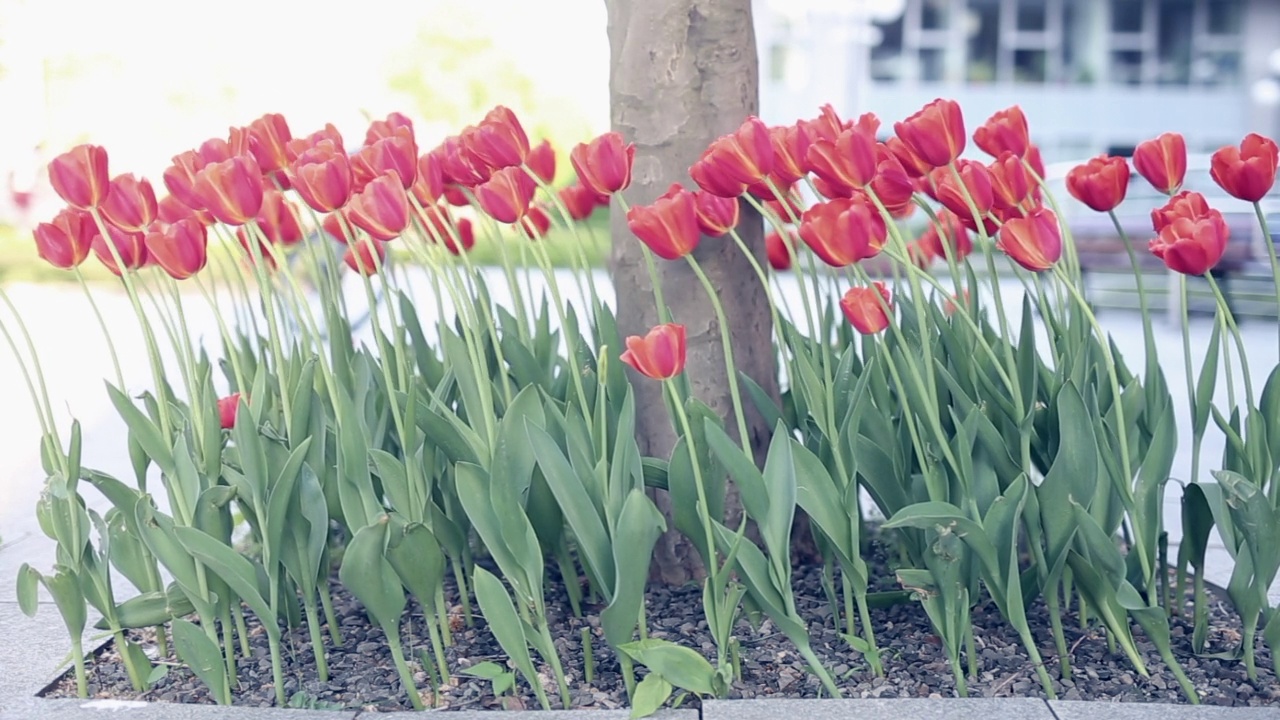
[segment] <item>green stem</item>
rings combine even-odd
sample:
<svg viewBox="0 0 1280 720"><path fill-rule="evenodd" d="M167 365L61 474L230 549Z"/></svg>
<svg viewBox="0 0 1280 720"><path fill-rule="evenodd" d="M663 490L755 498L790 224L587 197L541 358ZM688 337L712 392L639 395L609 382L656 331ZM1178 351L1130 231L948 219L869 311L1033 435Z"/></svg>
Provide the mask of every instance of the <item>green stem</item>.
<svg viewBox="0 0 1280 720"><path fill-rule="evenodd" d="M720 329L719 333L726 366L730 393L738 428L739 436L743 451L748 457L752 457L751 441L746 421L732 347L729 324L717 291L693 255L689 254L685 258L703 286L713 307Z"/></svg>
<svg viewBox="0 0 1280 720"><path fill-rule="evenodd" d="M1251 411L1255 408L1252 381L1246 350L1239 327L1220 287L1210 272L1205 274L1218 305L1218 309L1225 321L1237 348L1245 388L1247 407Z"/></svg>
<svg viewBox="0 0 1280 720"><path fill-rule="evenodd" d="M304 598L304 608L307 621L309 637L312 645L313 655L316 662L319 681L323 683L328 682L329 673L320 625L319 616L314 595Z"/></svg>
<svg viewBox="0 0 1280 720"><path fill-rule="evenodd" d="M25 362L16 342L5 324L0 322L0 332L5 338L16 361L36 410L41 429L41 443L45 446L47 455L58 462L64 474L68 472L68 463L61 446L48 397L47 391L38 357L25 324L4 289L0 286L0 300L6 305L13 316L27 347L39 384L38 390L29 365Z"/></svg>
<svg viewBox="0 0 1280 720"><path fill-rule="evenodd" d="M74 268L74 273L81 288L102 331L117 379L117 385L122 391L126 390L120 363L114 342L108 330L100 309L87 283L79 266Z"/></svg>
<svg viewBox="0 0 1280 720"><path fill-rule="evenodd" d="M420 711L424 709L420 694L405 660L400 639L395 628L384 627L384 629L397 671L400 680L414 709Z"/></svg>
<svg viewBox="0 0 1280 720"><path fill-rule="evenodd" d="M331 596L328 589L327 578L324 578L319 589L321 603L325 616L325 620L331 640L335 646L342 646L343 642L341 633L333 606Z"/></svg>
<svg viewBox="0 0 1280 720"><path fill-rule="evenodd" d="M1153 359L1157 357L1153 329L1149 309L1149 303L1142 271L1133 245L1113 209L1108 214L1123 243L1130 261L1131 267L1134 273L1136 286L1139 298L1140 311L1142 315L1145 346L1147 357Z"/></svg>
<svg viewBox="0 0 1280 720"><path fill-rule="evenodd" d="M1270 233L1265 214L1257 201L1253 205L1263 236L1263 240L1268 249L1268 257L1273 274L1277 304L1277 313L1280 314L1280 259L1277 255L1276 244ZM1277 338L1280 339L1280 333Z"/></svg>

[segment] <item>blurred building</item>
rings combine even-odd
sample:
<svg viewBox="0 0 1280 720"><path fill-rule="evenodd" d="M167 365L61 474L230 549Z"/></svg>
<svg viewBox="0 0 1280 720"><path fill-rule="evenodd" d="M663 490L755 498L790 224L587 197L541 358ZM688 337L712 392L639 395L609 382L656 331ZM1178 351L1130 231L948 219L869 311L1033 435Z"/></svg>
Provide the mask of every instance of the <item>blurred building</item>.
<svg viewBox="0 0 1280 720"><path fill-rule="evenodd" d="M1184 132L1191 152L1209 152L1254 130L1275 137L1280 129L1280 0L755 0L760 57L762 114L769 123L784 123L812 116L819 105L830 101L846 117L870 110L889 123L903 118L937 96L959 100L971 129L995 111L1016 103L1025 111L1047 162L1078 159L1102 152L1127 154L1136 143L1169 129Z"/></svg>

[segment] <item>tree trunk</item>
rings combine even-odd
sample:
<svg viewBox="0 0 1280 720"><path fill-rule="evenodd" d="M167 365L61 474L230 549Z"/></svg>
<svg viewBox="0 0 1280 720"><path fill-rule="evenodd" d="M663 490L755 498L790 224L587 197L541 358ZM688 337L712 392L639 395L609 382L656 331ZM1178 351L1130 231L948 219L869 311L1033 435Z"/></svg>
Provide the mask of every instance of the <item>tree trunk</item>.
<svg viewBox="0 0 1280 720"><path fill-rule="evenodd" d="M630 205L649 204L675 181L692 187L687 170L712 140L735 129L747 116L758 113L758 67L750 0L606 0L611 54L611 127L637 146L631 186L623 195ZM751 266L730 238L704 239L696 253L725 307L737 368L776 394L776 367L767 300ZM727 420L726 429L737 436L718 322L703 287L684 261L658 261L665 299L675 321L688 326L688 356L686 368L694 394ZM629 232L624 215L615 201L612 217L613 252L610 265L616 290L618 328L623 335L641 335L659 321L640 242ZM667 458L677 438L662 398L660 383L632 375L637 404L637 430L641 454ZM672 528L657 542L653 578L678 585L702 575L698 553ZM745 205L738 231L763 265L765 261L761 219ZM766 444L771 431L743 392L753 446ZM655 500L670 519L670 501L664 492ZM735 492L726 507L737 507Z"/></svg>

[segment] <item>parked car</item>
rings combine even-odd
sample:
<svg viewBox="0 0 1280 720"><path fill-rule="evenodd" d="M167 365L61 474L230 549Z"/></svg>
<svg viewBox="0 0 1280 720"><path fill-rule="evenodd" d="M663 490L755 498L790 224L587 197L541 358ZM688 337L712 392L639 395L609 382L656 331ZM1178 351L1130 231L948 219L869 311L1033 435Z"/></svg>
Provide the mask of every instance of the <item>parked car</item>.
<svg viewBox="0 0 1280 720"><path fill-rule="evenodd" d="M1226 194L1210 177L1210 155L1190 155L1183 189L1199 192L1205 196L1210 206L1222 212L1230 230L1230 237L1226 252L1214 272L1223 275L1247 269L1256 263L1267 264L1267 248L1253 205ZM1065 177L1069 170L1084 161L1053 164L1046 168L1046 181L1062 212L1062 220L1072 233L1084 270L1124 270L1129 268L1129 262L1119 235L1107 214L1094 211L1073 198L1066 190ZM1160 270L1162 262L1147 250L1148 241L1154 236L1150 212L1169 200L1134 171L1132 175L1125 201L1115 210L1119 224L1133 244L1144 270ZM1280 239L1280 186L1261 202L1271 233L1270 242Z"/></svg>

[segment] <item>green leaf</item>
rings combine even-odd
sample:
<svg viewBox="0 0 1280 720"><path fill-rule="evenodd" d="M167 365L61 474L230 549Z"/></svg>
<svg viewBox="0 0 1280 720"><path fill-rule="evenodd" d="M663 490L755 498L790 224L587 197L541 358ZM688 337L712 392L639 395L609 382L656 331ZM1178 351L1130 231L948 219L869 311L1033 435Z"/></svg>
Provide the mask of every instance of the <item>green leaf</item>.
<svg viewBox="0 0 1280 720"><path fill-rule="evenodd" d="M142 594L129 599L118 605L115 610L117 623L121 628L132 629L150 627L161 625L173 618L188 615L194 612L195 608L183 592L154 591ZM108 629L107 622L103 621L94 626L100 629Z"/></svg>
<svg viewBox="0 0 1280 720"><path fill-rule="evenodd" d="M714 695L715 668L702 656L693 650L661 639L650 638L622 645L619 649L638 662L661 676L673 685L701 695Z"/></svg>
<svg viewBox="0 0 1280 720"><path fill-rule="evenodd" d="M1082 504L1091 502L1098 479L1098 453L1094 427L1080 394L1072 380L1063 385L1057 397L1058 443L1057 455L1043 481L1036 489L1041 513L1040 523L1045 531L1047 572L1051 575L1061 568L1076 529L1072 514L1065 511L1073 500Z"/></svg>
<svg viewBox="0 0 1280 720"><path fill-rule="evenodd" d="M467 668L458 669L457 674L481 678L492 681L505 674L509 674L506 668L491 661L484 661Z"/></svg>
<svg viewBox="0 0 1280 720"><path fill-rule="evenodd" d="M177 653L182 660L209 688L214 699L221 704L229 696L228 677L220 648L208 638L204 632L191 622L177 617L172 624L172 632Z"/></svg>
<svg viewBox="0 0 1280 720"><path fill-rule="evenodd" d="M416 523L395 527L394 519L386 551L386 558L402 582L425 608L435 608L436 591L441 587L445 572L445 561L444 556L435 538L426 526Z"/></svg>
<svg viewBox="0 0 1280 720"><path fill-rule="evenodd" d="M387 539L388 517L382 516L373 524L359 529L348 544L339 573L340 582L365 606L367 612L389 635L396 632L406 604L406 599L401 585L393 568L383 554Z"/></svg>
<svg viewBox="0 0 1280 720"><path fill-rule="evenodd" d="M108 394L118 413L128 427L131 435L146 454L153 461L166 473L172 472L173 466L173 459L169 444L161 431L124 393L107 383Z"/></svg>
<svg viewBox="0 0 1280 720"><path fill-rule="evenodd" d="M407 515L414 512L413 504L410 499L409 481L406 472L404 460L379 448L370 448L369 455L373 462L390 506L396 510Z"/></svg>
<svg viewBox="0 0 1280 720"><path fill-rule="evenodd" d="M173 528L173 536L190 554L207 567L233 590L257 614L262 625L269 637L278 640L280 632L275 611L262 596L258 582L259 575L253 563L244 556L202 531L191 527L178 526Z"/></svg>
<svg viewBox="0 0 1280 720"><path fill-rule="evenodd" d="M438 411L431 406L426 398L420 395L418 401L415 421L430 443L435 444L453 463L464 462L481 465L481 458L489 455L485 443L476 432L455 414L447 409Z"/></svg>
<svg viewBox="0 0 1280 720"><path fill-rule="evenodd" d="M41 579L41 574L27 563L23 563L19 569L17 580L17 597L19 608L23 614L29 617L34 617L38 609L38 584Z"/></svg>
<svg viewBox="0 0 1280 720"><path fill-rule="evenodd" d="M1201 367L1195 387L1195 394L1193 412L1193 432L1195 437L1201 437L1206 429L1218 375L1218 363L1220 355L1221 323L1213 323L1208 346L1205 352L1205 360Z"/></svg>
<svg viewBox="0 0 1280 720"><path fill-rule="evenodd" d="M647 717L658 711L671 695L673 689L671 684L660 675L656 673L650 673L637 685L633 696L630 717L634 719Z"/></svg>
<svg viewBox="0 0 1280 720"><path fill-rule="evenodd" d="M540 688L540 682L533 664L522 624L509 595L498 578L480 566L476 566L473 577L475 596L491 633L531 686ZM543 694L539 693L545 709L549 709Z"/></svg>
<svg viewBox="0 0 1280 720"><path fill-rule="evenodd" d="M601 612L601 623L607 641L614 649L631 640L643 601L654 545L666 526L664 518L645 493L639 489L633 489L627 497L615 528L615 536L611 544L616 576L609 605Z"/></svg>
<svg viewBox="0 0 1280 720"><path fill-rule="evenodd" d="M897 513L881 526L886 529L908 527L954 534L975 552L985 568L994 576L999 575L999 565L994 546L984 530L979 524L964 515L959 508L949 503L937 501L930 501L910 505Z"/></svg>
<svg viewBox="0 0 1280 720"><path fill-rule="evenodd" d="M613 591L615 569L611 550L612 545L603 523L587 493L584 480L570 465L560 448L546 431L536 425L526 422L527 445L532 447L533 453L547 483L564 513L565 518L578 540L579 549L603 582L608 584L607 591Z"/></svg>
<svg viewBox="0 0 1280 720"><path fill-rule="evenodd" d="M42 575L41 580L53 598L70 636L78 637L83 633L87 618L86 602L79 578L76 573L59 566L53 576Z"/></svg>

